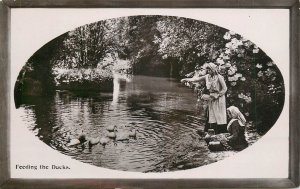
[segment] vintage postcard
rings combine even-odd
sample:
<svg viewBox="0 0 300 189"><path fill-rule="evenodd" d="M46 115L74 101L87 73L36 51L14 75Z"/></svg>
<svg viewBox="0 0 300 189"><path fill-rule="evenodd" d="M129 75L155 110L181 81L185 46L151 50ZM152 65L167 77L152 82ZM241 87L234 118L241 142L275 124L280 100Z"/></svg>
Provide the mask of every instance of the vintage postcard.
<svg viewBox="0 0 300 189"><path fill-rule="evenodd" d="M102 178L125 179L192 179L215 178L288 178L289 146L290 26L290 13L288 9L202 9L198 8L180 9L136 9L132 8L92 9L20 9L11 9L11 88L10 169L12 178Z"/></svg>

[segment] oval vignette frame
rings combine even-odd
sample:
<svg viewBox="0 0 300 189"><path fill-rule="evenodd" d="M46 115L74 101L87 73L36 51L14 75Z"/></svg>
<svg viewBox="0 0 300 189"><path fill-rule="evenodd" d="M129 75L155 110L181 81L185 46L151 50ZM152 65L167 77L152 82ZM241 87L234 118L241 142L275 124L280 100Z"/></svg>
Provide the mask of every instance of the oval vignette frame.
<svg viewBox="0 0 300 189"><path fill-rule="evenodd" d="M95 147L95 149L90 146L91 149L89 150L94 152L83 157L78 157L79 155L72 155L76 150L68 148L68 146L63 147L63 150L59 146L56 146L56 142L59 142L60 140L65 141L56 134L56 131L52 135L56 135L59 139L53 138L50 143L47 138L48 131L42 131L49 126L54 128L61 126L63 129L68 129L68 122L63 121L63 117L55 116L62 109L69 109L67 107L58 105L55 99L55 106L58 106L56 111L49 110L49 115L53 115L56 121L57 119L61 121L62 125L57 122L52 123L50 118L49 120L40 116L48 115L48 111L46 111L40 107L47 107L46 109L50 108L48 107L48 103L45 102L48 101L52 102L51 98L46 94L43 99L44 103L40 104L36 102L32 102L28 99L28 101L26 99L26 93L30 97L34 93L30 92L31 88L33 91L37 91L30 87L29 81L35 81L34 79L41 82L41 84L37 86L47 86L47 89L50 88L51 84L44 83L43 81L40 80L41 77L46 75L44 73L43 70L40 70L40 67L37 67L37 64L48 65L48 58L44 61L39 58L43 52L48 52L46 57L50 57L49 66L52 71L56 69L85 69L84 66L78 63L79 62L78 57L70 53L77 50L81 45L75 42L78 37L82 35L79 31L83 30L87 32L95 31L105 31L104 33L111 32L115 36L119 35L125 38L120 40L114 39L115 45L121 49L123 46L119 44L123 41L129 40L138 36L143 37L141 34L132 35L125 33L117 33L119 30L102 28L100 29L98 27L105 25L111 26L112 28L120 28L122 25L123 27L128 27L129 28L138 26L138 31L141 31L142 35L146 35L142 31L145 31L145 27L149 28L143 24L133 24L134 26L131 26L133 21L140 23L141 21L145 21L146 18L146 23L150 20L147 19L154 20L155 23L160 22L164 23L162 24L163 26L156 26L155 31L161 32L160 36L163 36L165 31L159 27L168 27L168 24L170 27L176 27L177 24L184 22L183 26L187 27L184 30L187 30L188 26L186 24L186 22L191 25L189 27L193 26L196 30L207 27L208 29L203 29L202 33L211 33L210 30L214 30L216 34L215 35L211 35L218 38L213 40L213 43L223 46L218 51L221 51L224 56L227 54L230 56L230 61L224 58L225 63L221 64L226 71L223 71L222 74L226 78L228 89L226 103L228 107L234 103L244 114L248 110L246 120L255 122L256 124L254 124L257 129L256 132L259 133L259 138L248 141L252 145L262 138L275 124L270 124L277 121L280 116L280 112L282 112L284 103L285 90L283 77L281 72L276 64L277 61L274 62L263 50L258 47L253 42L238 34L227 29L211 23L198 20L196 18L186 18L181 16L168 16L168 15L137 15L137 16L122 16L117 18L104 19L95 22L84 24L53 39L45 44L30 57L26 64L23 66L22 70L20 71L15 85L14 94L15 94L15 105L18 110L19 107L22 107L27 110L32 110L33 118L35 118L35 124L33 123L31 125L35 125L34 129L30 127L30 130L33 132L39 129L38 134L35 135L38 136L39 139L50 147L59 152L74 158L72 158L98 167L107 168L112 170L129 171L129 172L145 172L140 169L130 169L130 162L122 163L123 166L127 168L119 169L116 166L112 166L110 164L100 163L107 160L104 156L103 159L100 156L99 159L95 160L97 157L95 155L101 152L107 154L106 157L114 154L110 152L112 148L106 148L105 152L104 149L100 150ZM81 85L75 85L69 84L72 82L79 82L76 79L71 81L69 80L64 84L64 81L57 82L61 75L54 75L56 84L53 90L64 91L64 90L69 91L73 95L74 90L82 90L82 93L87 92L86 95L91 94L88 92L95 89L88 88L89 89L81 88ZM206 164L197 164L192 157L191 160L188 161L196 165L190 168L177 169L166 163L166 167L170 168L170 170L168 168L167 171L162 170L160 168L156 167L153 169L154 171L148 171L147 168L151 166L145 166L146 172L174 172L179 170L189 170L190 169L198 168L203 166L208 165L228 158L234 155L226 156L224 158L217 158L214 161ZM253 86L252 83L260 87L257 87L257 90L262 90L263 92L258 92L256 98L253 97L253 94L251 95L252 99L255 99L255 102L251 102L243 103L244 101L239 101L236 96L234 97L234 91L242 90L241 94L246 94L249 93L248 95L253 92L251 90L246 91L245 86L248 88L248 86ZM254 104L264 103L265 100L262 101L261 98L266 99L264 96L270 88L266 89L265 87L270 85L276 86L274 88L280 88L279 91L276 91L276 95L272 95L268 93L268 99L272 99L272 102L275 104L276 101L280 105L274 106L268 102L262 106L268 107L263 109L260 105L254 110L248 107L253 107L254 105L248 105L253 103ZM97 134L103 136L103 129L95 128L99 123L101 126L100 128L105 127L108 125L100 122L97 119L89 118L90 121L94 123L92 125L86 124L94 127L94 130L97 130L97 133L83 127L80 127L85 130L86 137ZM129 77L136 77L144 74L148 76L156 76L155 73L160 73L157 69L156 72L139 72L138 69L135 69L135 64L138 65L142 63L137 63L130 64ZM236 73L242 73L245 80L243 82L239 82L237 80L230 80L230 77L233 77L234 74L229 74L231 67L226 69L226 64L230 64L239 67ZM72 57L67 60L74 58L76 63L71 63L69 61L64 62L65 58L58 58L62 56L59 52L60 50L57 51L49 50L48 49L53 49L53 44L59 44L54 46L54 48L61 48L61 51L67 49L66 55L64 56ZM226 45L233 43L234 39L238 39L239 43L243 43L234 48L235 49L228 53L226 53L231 48ZM74 137L74 132L79 129L74 125L82 124L80 120L74 121L72 129L67 131L73 133L72 138ZM117 62L112 65L118 65L118 60L132 60L135 55L130 54L125 57L115 60ZM270 123L263 119L264 116L253 116L253 113L258 112L257 114L269 115ZM259 75L258 70L261 73L262 71L266 73L269 69L272 70L270 75L266 74L264 76L265 79L261 79ZM250 75L247 75L246 69L249 70L250 67L250 70L256 69L257 77L253 77L252 71ZM186 62L203 62L198 60L198 61L193 60L193 61L185 59L185 61L182 61L183 63L179 64L184 67L188 65ZM85 40L95 40L95 37L91 33L88 33ZM210 40L212 37L206 37L202 40L204 44L208 44L212 42ZM244 55L243 58L236 60L237 52L232 52L232 51L238 51ZM73 46L65 45L65 41L74 40L72 44L78 48L74 48ZM147 117L140 121L145 121L144 126L139 129L142 136L142 130L147 125ZM184 37L182 33L183 31L173 33L171 32L172 35L177 35ZM137 45L141 45L133 39L133 42L127 42L128 44L124 46L130 45L132 43ZM130 105L127 102L126 105L128 108L136 108L139 109L137 104L137 107ZM105 64L105 61L100 59L99 63L97 63L97 68L99 65ZM101 88L101 84L99 85L96 83L93 84L93 88ZM267 128L265 132L259 132L260 127L264 126L264 128ZM171 68L160 67L158 66L159 70L167 70ZM93 51L94 48L89 43L87 48ZM96 111L96 114L101 118L104 114ZM240 86L237 88L230 84L239 83ZM93 96L88 96L93 99L95 104L100 102L93 98ZM27 64L31 69L28 70L25 69L25 73L23 71ZM158 60L165 65L164 58ZM156 68L156 65L151 67L152 62L149 62L150 68ZM176 75L176 71L173 77L178 79L180 76ZM211 58L212 55L201 55L205 57ZM168 40L161 37L162 42L160 44ZM201 52L204 50L195 48L194 50ZM12 65L15 65L15 58L12 59ZM119 156L125 155L125 152L120 152ZM259 48L259 52L254 52L255 48ZM56 92L54 96L62 94L60 92ZM79 94L81 100L85 102L85 97L82 98ZM115 50L117 54L122 54L122 52ZM15 26L12 26L12 32L15 31ZM125 95L128 101L131 96ZM131 116L129 115L130 122L134 122L134 120L130 119ZM115 123L117 126L122 126L120 123ZM187 71L182 68L179 72ZM166 52L162 53L162 54L168 53L168 50L164 49ZM136 91L139 88L136 82ZM31 73L30 71L37 69L37 71L33 71L34 73ZM180 46L175 45L175 48L180 48ZM137 70L135 74L134 71L130 72L130 70ZM19 85L24 86L24 87L17 87L19 82ZM95 82L95 80L89 79L89 81ZM16 131L13 127L11 132ZM270 81L271 76L275 78ZM148 160L146 155L144 161ZM89 61L81 64L88 64ZM59 99L64 101L62 96ZM13 20L15 20L16 16L13 16ZM135 52L135 48L130 50ZM155 108L150 110L155 112ZM250 117L248 112L252 112ZM247 138L257 138L249 136ZM157 141L157 146L161 141ZM127 151L127 147L125 147L124 151ZM173 46L169 44L171 47L167 48L170 49ZM165 112L173 111L171 109ZM78 117L82 117L79 114L77 114ZM41 119L46 119L47 121L43 121ZM168 121L168 120L158 119L159 120ZM198 126L198 129L204 126ZM248 135L253 132L247 132ZM13 134L11 137L16 138ZM46 29L51 30L52 27ZM201 40L198 41L199 44L201 43ZM12 50L13 54L17 54ZM156 59L162 55L158 55ZM269 62L273 62L270 66ZM166 73L163 77L167 77ZM246 80L248 84L244 84ZM88 107L94 106L90 104ZM22 79L19 79L22 74ZM170 126L175 126L170 123ZM127 153L126 156L131 156ZM177 143L172 144L176 146ZM13 45L15 42L12 40ZM44 89L41 87L42 92ZM175 155L179 160L180 158ZM155 47L151 47L157 50ZM162 49L158 48L158 51ZM71 68L68 65L71 64ZM135 124L139 124L136 121ZM65 133L65 131L59 131ZM138 138L144 138L139 136ZM248 148L250 145L244 148ZM207 154L213 154L213 152ZM12 162L12 166L15 161ZM52 94L51 91L48 93ZM151 34L156 36L156 34ZM104 55L104 60L106 56ZM218 60L221 56L220 54ZM82 81L84 83L86 80ZM72 97L70 97L72 102ZM149 159L149 164L151 164ZM16 39L14 36L13 39ZM11 76L14 78L14 75ZM25 100L22 102L22 99ZM200 116L203 114L197 115ZM123 121L126 122L126 119ZM12 124L15 123L12 121ZM209 161L209 158L206 160ZM119 26L121 22L121 26ZM149 41L147 41L147 45ZM77 65L75 67L72 66ZM28 79L26 83L26 79ZM25 89L22 91L21 89ZM37 95L37 99L39 95ZM174 122L178 123L174 120ZM51 122L51 124L47 124ZM131 144L134 145L135 143ZM45 161L46 164L47 160ZM18 25L18 23L15 24ZM33 26L35 28L36 26ZM208 36L211 36L210 34ZM130 35L131 37L128 37ZM223 43L226 43L225 45ZM286 72L286 70L283 71ZM271 74L274 73L274 75ZM263 87L261 85L265 86ZM115 92L112 93L115 94ZM269 107L272 106L272 108ZM147 111L144 112L147 113ZM95 112L92 113L95 114ZM274 112L274 114L271 113ZM25 114L28 115L28 113ZM102 118L104 120L105 118Z"/></svg>
<svg viewBox="0 0 300 189"><path fill-rule="evenodd" d="M0 184L5 188L12 188L22 186L25 188L38 188L42 187L55 188L60 188L83 187L88 186L92 188L98 188L99 186L112 188L119 187L159 187L163 186L174 187L251 187L295 187L299 185L299 151L298 144L299 130L296 124L300 122L298 114L299 110L299 98L297 98L299 91L297 84L299 70L298 61L298 39L297 32L298 22L299 2L295 0L277 0L273 1L269 0L239 1L237 4L235 0L226 2L217 0L208 1L190 1L186 2L182 1L156 1L152 2L140 1L142 2L132 1L122 2L98 1L94 0L86 2L82 1L75 1L71 3L67 1L38 2L31 0L22 3L18 1L7 1L1 2L1 16L0 25L2 29L1 36L1 53L2 61L0 74L6 78L1 80L0 88L2 89L1 96L3 100L1 102L1 111L0 126L3 131L1 135L1 179ZM158 180L154 179L129 179L63 179L55 180L43 179L39 180L33 179L11 179L9 168L9 124L10 116L9 111L11 94L9 94L10 88L7 81L10 81L10 70L9 65L10 59L9 54L10 40L9 42L10 30L10 8L36 8L52 8L83 8L145 8L190 8L188 7L198 8L282 8L290 10L290 51L291 49L290 58L291 61L290 66L290 120L289 131L290 135L289 150L289 177L277 179L187 179L180 179L175 181L170 179L162 179Z"/></svg>

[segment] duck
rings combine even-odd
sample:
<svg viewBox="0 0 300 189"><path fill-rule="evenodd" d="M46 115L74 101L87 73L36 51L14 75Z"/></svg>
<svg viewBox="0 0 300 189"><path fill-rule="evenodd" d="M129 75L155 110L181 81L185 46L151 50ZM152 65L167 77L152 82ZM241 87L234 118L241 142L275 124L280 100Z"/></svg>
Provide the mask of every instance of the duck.
<svg viewBox="0 0 300 189"><path fill-rule="evenodd" d="M68 144L67 145L68 147L80 144L83 144L87 141L86 136L83 132L82 130L81 133L78 138L76 138L70 139Z"/></svg>
<svg viewBox="0 0 300 189"><path fill-rule="evenodd" d="M112 125L108 127L107 130L107 131L112 132L116 129L116 125Z"/></svg>
<svg viewBox="0 0 300 189"><path fill-rule="evenodd" d="M78 138L78 139L80 142L81 143L85 143L87 141L86 136L83 132L84 131L82 131Z"/></svg>
<svg viewBox="0 0 300 189"><path fill-rule="evenodd" d="M89 146L92 146L98 144L100 142L100 138L98 137L96 138L90 138L88 141Z"/></svg>
<svg viewBox="0 0 300 189"><path fill-rule="evenodd" d="M70 139L69 143L66 145L69 147L74 146L80 144L80 143L79 139L75 138L76 139Z"/></svg>
<svg viewBox="0 0 300 189"><path fill-rule="evenodd" d="M121 133L116 136L116 141L124 141L129 140L129 135L130 137L129 133L125 132L126 133Z"/></svg>
<svg viewBox="0 0 300 189"><path fill-rule="evenodd" d="M116 139L116 130L112 131L114 132L109 132L107 135L108 138Z"/></svg>
<svg viewBox="0 0 300 189"><path fill-rule="evenodd" d="M129 137L133 137L136 138L136 134L137 130L133 129L131 129L129 133Z"/></svg>
<svg viewBox="0 0 300 189"><path fill-rule="evenodd" d="M100 138L100 141L99 141L102 146L104 147L108 144L109 140L109 138L105 137Z"/></svg>

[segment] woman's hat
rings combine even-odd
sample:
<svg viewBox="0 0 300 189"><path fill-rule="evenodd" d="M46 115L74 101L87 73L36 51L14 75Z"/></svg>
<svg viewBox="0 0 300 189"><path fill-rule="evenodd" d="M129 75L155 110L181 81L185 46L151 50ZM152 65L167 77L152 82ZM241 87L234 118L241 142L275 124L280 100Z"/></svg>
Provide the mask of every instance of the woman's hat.
<svg viewBox="0 0 300 189"><path fill-rule="evenodd" d="M201 70L202 68L198 65L196 65L195 68L195 70Z"/></svg>
<svg viewBox="0 0 300 189"><path fill-rule="evenodd" d="M214 63L210 62L209 64L208 62L206 68L208 68L212 70L214 72L218 72L218 66Z"/></svg>

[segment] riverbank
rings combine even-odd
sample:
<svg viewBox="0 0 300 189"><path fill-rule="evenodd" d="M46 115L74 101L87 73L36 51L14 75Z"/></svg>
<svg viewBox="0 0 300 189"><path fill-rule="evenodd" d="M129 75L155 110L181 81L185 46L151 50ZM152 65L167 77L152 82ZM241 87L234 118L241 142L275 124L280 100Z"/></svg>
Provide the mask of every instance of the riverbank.
<svg viewBox="0 0 300 189"><path fill-rule="evenodd" d="M188 135L181 141L176 144L173 148L174 154L169 157L166 163L161 166L156 166L158 167L150 172L164 172L182 170L190 169L199 167L220 161L237 153L239 153L239 151L230 150L226 151L219 151L213 152L209 150L207 145L203 138L199 135L190 135L186 134ZM261 137L256 131L250 122L246 127L245 133L246 139L249 145L250 146L254 143Z"/></svg>

